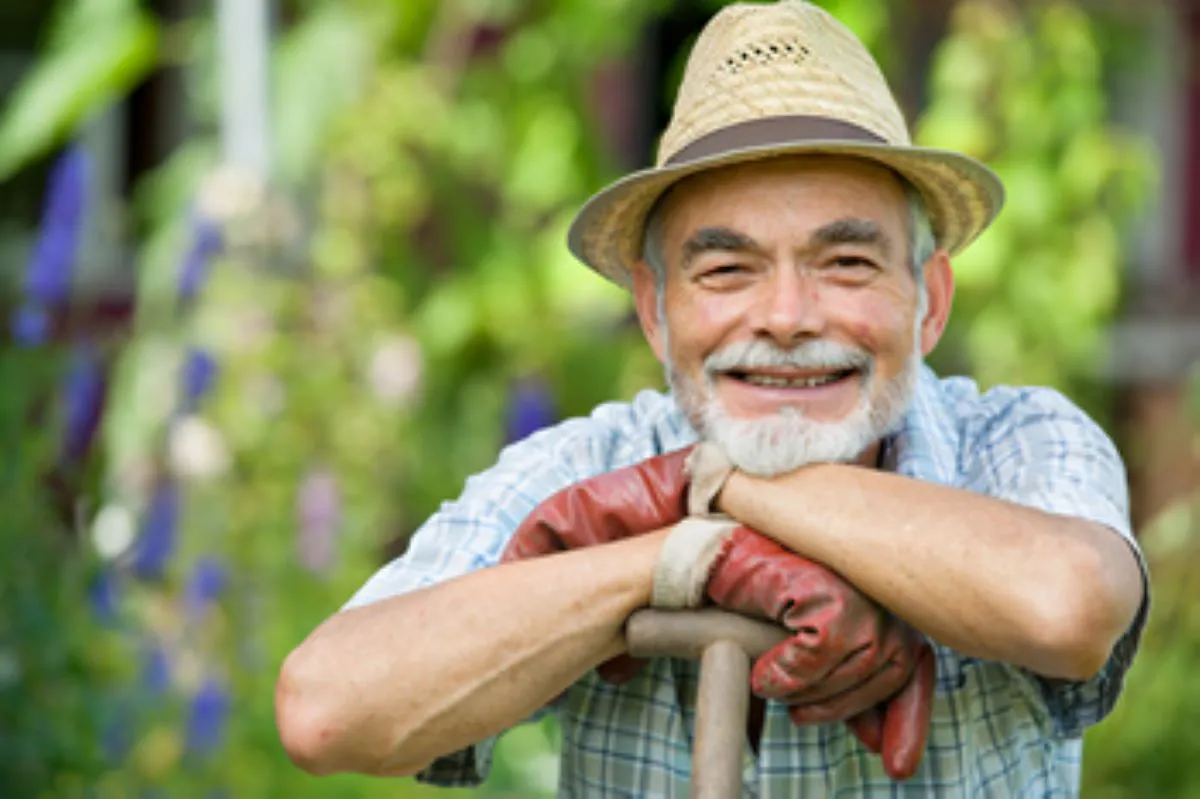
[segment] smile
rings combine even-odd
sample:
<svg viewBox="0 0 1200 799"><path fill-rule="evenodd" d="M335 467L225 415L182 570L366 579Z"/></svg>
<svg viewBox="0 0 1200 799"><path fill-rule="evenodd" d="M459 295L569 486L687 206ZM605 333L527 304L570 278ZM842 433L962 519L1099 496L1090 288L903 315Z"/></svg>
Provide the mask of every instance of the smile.
<svg viewBox="0 0 1200 799"><path fill-rule="evenodd" d="M772 388L810 389L828 386L854 376L858 370L854 368L821 374L791 375L781 373L756 372L744 371L732 371L725 373L730 377L751 385Z"/></svg>

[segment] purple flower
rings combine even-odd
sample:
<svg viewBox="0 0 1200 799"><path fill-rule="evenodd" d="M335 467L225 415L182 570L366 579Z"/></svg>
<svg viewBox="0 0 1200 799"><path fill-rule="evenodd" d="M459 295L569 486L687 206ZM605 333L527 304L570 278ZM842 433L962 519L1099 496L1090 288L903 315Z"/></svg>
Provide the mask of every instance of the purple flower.
<svg viewBox="0 0 1200 799"><path fill-rule="evenodd" d="M210 754L220 746L224 727L229 709L229 698L224 688L217 680L209 678L204 683L191 702L188 715L186 733L186 750L190 753L202 756Z"/></svg>
<svg viewBox="0 0 1200 799"><path fill-rule="evenodd" d="M536 379L528 379L518 383L511 398L505 425L505 442L510 443L522 440L533 433L556 422L557 414L553 398L548 387L543 381Z"/></svg>
<svg viewBox="0 0 1200 799"><path fill-rule="evenodd" d="M153 495L142 525L133 553L132 571L142 580L158 580L164 576L168 560L174 551L179 508L179 489L172 483L161 483Z"/></svg>
<svg viewBox="0 0 1200 799"><path fill-rule="evenodd" d="M34 304L24 304L16 311L11 324L11 331L13 339L19 344L26 346L34 346L45 343L50 336L52 324L51 315L44 307Z"/></svg>
<svg viewBox="0 0 1200 799"><path fill-rule="evenodd" d="M190 615L199 616L214 601L218 598L225 588L227 578L225 569L219 561L211 557L205 557L198 560L191 572L185 591L185 605Z"/></svg>
<svg viewBox="0 0 1200 799"><path fill-rule="evenodd" d="M40 230L31 255L25 278L25 290L28 296L47 306L63 304L69 299L71 278L83 225L87 196L87 187L91 166L86 152L76 145L66 150L51 172L42 214Z"/></svg>
<svg viewBox="0 0 1200 799"><path fill-rule="evenodd" d="M335 552L336 536L341 523L341 498L336 476L326 469L315 469L308 474L299 487L297 497L297 511L299 531L298 546L300 560L304 566L315 573L324 573L331 567Z"/></svg>
<svg viewBox="0 0 1200 799"><path fill-rule="evenodd" d="M103 363L93 347L86 344L77 348L73 354L72 363L65 382L63 397L64 409L63 454L68 462L76 462L86 454L93 440L100 421L104 403L106 383Z"/></svg>
<svg viewBox="0 0 1200 799"><path fill-rule="evenodd" d="M182 371L183 404L185 412L193 412L202 398L210 391L215 382L218 370L217 362L210 353L202 349L193 347L189 349Z"/></svg>
<svg viewBox="0 0 1200 799"><path fill-rule="evenodd" d="M193 220L192 237L188 248L184 255L179 275L178 292L181 299L185 302L192 300L197 294L207 275L213 258L220 252L222 245L222 238L219 226L211 220L198 214Z"/></svg>
<svg viewBox="0 0 1200 799"><path fill-rule="evenodd" d="M161 645L156 642L151 642L147 644L142 663L141 676L141 684L149 697L158 697L166 692L170 684L170 668L167 655Z"/></svg>

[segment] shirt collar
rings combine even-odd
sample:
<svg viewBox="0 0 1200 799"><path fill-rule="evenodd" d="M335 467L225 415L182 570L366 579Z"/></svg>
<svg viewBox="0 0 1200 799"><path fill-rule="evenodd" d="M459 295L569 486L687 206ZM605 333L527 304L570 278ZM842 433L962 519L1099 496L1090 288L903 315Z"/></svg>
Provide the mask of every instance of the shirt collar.
<svg viewBox="0 0 1200 799"><path fill-rule="evenodd" d="M905 416L899 431L888 440L882 468L915 479L950 486L959 484L957 453L959 447L959 431L953 415L947 407L942 394L940 381L929 367L922 363L912 404Z"/></svg>

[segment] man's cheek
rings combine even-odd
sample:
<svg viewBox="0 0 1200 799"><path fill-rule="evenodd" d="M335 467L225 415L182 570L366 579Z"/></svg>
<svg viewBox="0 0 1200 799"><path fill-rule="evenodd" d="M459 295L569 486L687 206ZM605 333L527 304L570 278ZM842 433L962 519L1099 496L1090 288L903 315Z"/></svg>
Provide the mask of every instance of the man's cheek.
<svg viewBox="0 0 1200 799"><path fill-rule="evenodd" d="M897 312L893 304L882 302L868 304L862 308L862 312L846 322L846 329L855 344L865 349L876 357L887 357L893 353L906 352L908 347L912 342L913 323Z"/></svg>

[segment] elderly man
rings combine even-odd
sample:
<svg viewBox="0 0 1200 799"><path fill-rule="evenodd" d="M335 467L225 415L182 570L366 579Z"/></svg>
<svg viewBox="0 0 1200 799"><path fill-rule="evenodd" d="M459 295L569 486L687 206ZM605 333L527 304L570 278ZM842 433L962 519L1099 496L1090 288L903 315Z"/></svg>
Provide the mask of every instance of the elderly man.
<svg viewBox="0 0 1200 799"><path fill-rule="evenodd" d="M656 166L611 185L583 207L569 241L582 262L631 290L646 337L665 367L671 391L610 404L512 446L417 532L406 554L383 569L287 659L278 687L279 730L289 754L308 771L409 775L444 785L472 785L486 777L494 736L525 720L556 712L563 728L561 791L569 796L682 796L687 792L697 664L665 658L642 662L627 657L622 624L639 607L709 604L778 621L790 636L754 664L742 792L762 796L1064 796L1078 793L1082 732L1111 710L1136 647L1149 600L1145 569L1130 530L1122 461L1103 431L1060 394L1042 388L998 388L982 393L966 378L939 379L921 362L943 333L954 293L950 256L969 244L999 212L1002 190L990 170L963 155L912 147L900 112L875 62L850 32L814 5L788 1L726 6L705 28L692 53Z"/></svg>

